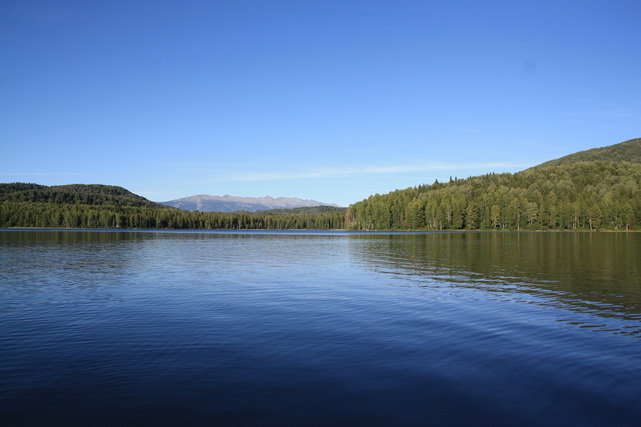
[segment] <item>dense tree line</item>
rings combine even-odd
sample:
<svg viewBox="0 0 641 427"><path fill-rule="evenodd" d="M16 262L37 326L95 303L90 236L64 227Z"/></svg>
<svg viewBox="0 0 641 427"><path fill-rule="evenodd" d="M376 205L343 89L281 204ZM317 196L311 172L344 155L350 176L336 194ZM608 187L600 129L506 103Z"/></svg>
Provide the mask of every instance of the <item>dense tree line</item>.
<svg viewBox="0 0 641 427"><path fill-rule="evenodd" d="M333 213L342 212L343 214L346 212L347 208L331 206L312 206L308 207L304 207L284 209L275 209L263 210L254 212L254 214L259 215L312 215L326 213Z"/></svg>
<svg viewBox="0 0 641 427"><path fill-rule="evenodd" d="M0 205L0 227L43 227L66 228L113 228L168 229L344 229L344 211L337 211L318 214L278 215L259 215L247 213L217 213L191 212L170 208L105 205L90 205L2 201Z"/></svg>
<svg viewBox="0 0 641 427"><path fill-rule="evenodd" d="M11 183L7 184L0 184L0 201L50 203L61 204L104 205L148 207L164 208L164 206L152 202L121 187L95 184L91 185L78 184L46 187L42 185L26 183Z"/></svg>
<svg viewBox="0 0 641 427"><path fill-rule="evenodd" d="M553 166L557 166L589 161L607 161L641 163L641 138L633 139L617 144L605 147L592 149L579 152L543 163L538 167Z"/></svg>
<svg viewBox="0 0 641 427"><path fill-rule="evenodd" d="M628 230L639 227L641 223L641 165L627 162L594 161L533 168L514 174L492 174L430 185L425 185L374 196L351 206L347 215L347 226L355 229L378 230L403 229L428 230L502 230L541 229L594 230L599 229Z"/></svg>
<svg viewBox="0 0 641 427"><path fill-rule="evenodd" d="M607 147L576 153L515 174L493 174L399 190L383 195L377 194L353 205L345 212L344 208L318 207L250 213L246 212L219 213L189 212L157 204L120 187L97 185L48 186L20 183L0 184L0 227L128 228L227 229L336 229L347 228L365 230L528 230L558 229L563 230L628 230L641 228L641 138Z"/></svg>

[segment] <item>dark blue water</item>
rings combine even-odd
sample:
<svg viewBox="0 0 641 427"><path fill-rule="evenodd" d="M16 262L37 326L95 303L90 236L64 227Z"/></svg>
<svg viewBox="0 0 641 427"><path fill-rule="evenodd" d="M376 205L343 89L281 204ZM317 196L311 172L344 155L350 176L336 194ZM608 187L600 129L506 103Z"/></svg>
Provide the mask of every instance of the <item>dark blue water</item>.
<svg viewBox="0 0 641 427"><path fill-rule="evenodd" d="M446 233L424 234L87 232L65 231L0 231L0 420L5 424L59 425L130 424L216 424L239 425L303 424L416 425L640 425L641 413L641 233Z"/></svg>

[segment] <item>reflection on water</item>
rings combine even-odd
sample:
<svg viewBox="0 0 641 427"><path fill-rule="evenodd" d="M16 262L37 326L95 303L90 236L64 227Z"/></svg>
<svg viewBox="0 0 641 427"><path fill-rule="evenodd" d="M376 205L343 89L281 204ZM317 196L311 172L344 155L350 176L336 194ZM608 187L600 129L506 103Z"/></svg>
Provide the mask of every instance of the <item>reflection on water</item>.
<svg viewBox="0 0 641 427"><path fill-rule="evenodd" d="M391 238L384 236L363 236L351 245L352 253L366 266L382 274L401 275L405 284L414 283L419 286L447 288L451 291L461 288L484 291L477 297L485 299L506 299L562 308L576 314L557 320L602 331L641 335L641 235L633 233L433 233L423 235L408 235Z"/></svg>
<svg viewBox="0 0 641 427"><path fill-rule="evenodd" d="M443 425L635 425L641 417L639 394L641 387L641 233L453 233L405 234L306 232L220 232L0 231L0 424L88 425L101 424L302 424Z"/></svg>

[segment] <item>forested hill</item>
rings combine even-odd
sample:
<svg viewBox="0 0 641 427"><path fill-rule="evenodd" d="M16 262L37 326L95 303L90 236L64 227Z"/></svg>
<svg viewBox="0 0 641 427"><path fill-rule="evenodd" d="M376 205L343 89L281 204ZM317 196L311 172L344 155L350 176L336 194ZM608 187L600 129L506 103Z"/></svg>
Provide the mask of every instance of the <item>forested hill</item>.
<svg viewBox="0 0 641 427"><path fill-rule="evenodd" d="M587 161L613 161L617 162L624 161L635 163L641 163L641 138L633 139L617 144L605 147L592 149L579 152L543 163L537 167L557 166Z"/></svg>
<svg viewBox="0 0 641 427"><path fill-rule="evenodd" d="M609 160L625 156L633 160L641 148L641 138L613 146L569 156L518 173L492 174L430 185L425 185L373 196L350 207L347 216L347 226L356 229L386 230L393 229L438 230L519 230L524 229L543 230L547 229L590 230L600 229L627 230L641 226L641 164L628 161ZM583 161L591 158L599 158L604 160Z"/></svg>
<svg viewBox="0 0 641 427"><path fill-rule="evenodd" d="M161 208L166 208L159 204L152 202L121 187L95 184L88 185L78 184L55 186L48 186L26 183L9 183L0 185L0 201L23 202L33 202L63 204L104 205Z"/></svg>
<svg viewBox="0 0 641 427"><path fill-rule="evenodd" d="M23 183L0 184L0 227L41 227L74 228L212 229L344 229L345 210L329 210L251 214L246 212L229 213L211 212L190 212L165 206L152 202L121 187L102 185L71 185L47 187L43 185Z"/></svg>

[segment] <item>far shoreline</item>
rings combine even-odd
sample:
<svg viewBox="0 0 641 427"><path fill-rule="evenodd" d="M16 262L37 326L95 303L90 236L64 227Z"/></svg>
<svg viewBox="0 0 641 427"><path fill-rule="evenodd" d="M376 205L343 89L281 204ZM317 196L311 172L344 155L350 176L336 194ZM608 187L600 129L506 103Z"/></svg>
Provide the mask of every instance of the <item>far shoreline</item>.
<svg viewBox="0 0 641 427"><path fill-rule="evenodd" d="M246 232L337 232L358 234L359 233L377 233L384 234L388 233L399 234L421 234L444 233L551 233L640 233L641 229L629 230L486 230L482 229L474 230L416 230L412 229L396 230L364 230L342 229L228 229L224 228L208 229L163 228L77 228L51 227L0 227L0 231L85 231L108 232L227 232L231 233Z"/></svg>

